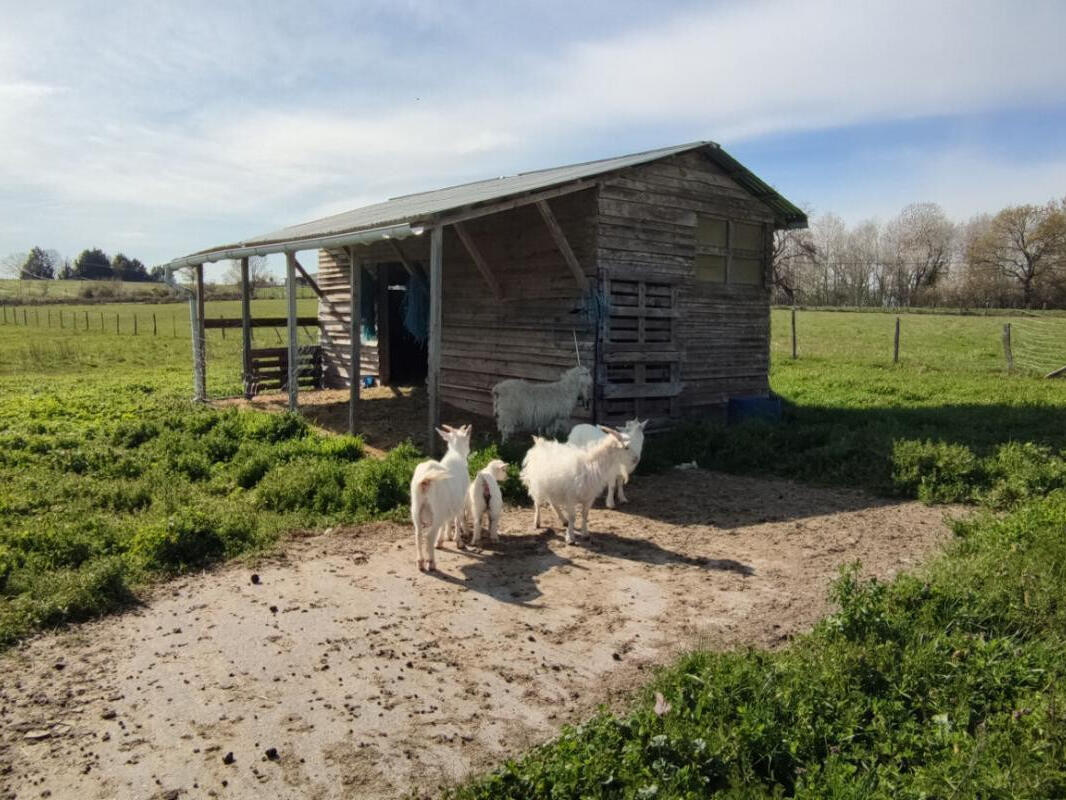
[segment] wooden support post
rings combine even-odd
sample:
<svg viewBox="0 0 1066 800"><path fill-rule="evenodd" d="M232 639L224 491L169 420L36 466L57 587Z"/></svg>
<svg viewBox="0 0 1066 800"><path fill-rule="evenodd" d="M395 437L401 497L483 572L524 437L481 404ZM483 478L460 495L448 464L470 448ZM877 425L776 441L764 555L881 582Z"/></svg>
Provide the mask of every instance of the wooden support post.
<svg viewBox="0 0 1066 800"><path fill-rule="evenodd" d="M86 310L84 313L85 330L88 331L89 329L89 322L88 313Z"/></svg>
<svg viewBox="0 0 1066 800"><path fill-rule="evenodd" d="M158 336L158 329L156 313L154 312L152 313L153 331L153 337Z"/></svg>
<svg viewBox="0 0 1066 800"><path fill-rule="evenodd" d="M588 279L570 246L563 231L546 200L541 200L536 205L547 226L556 245L574 276L577 283L582 292L586 292L589 287Z"/></svg>
<svg viewBox="0 0 1066 800"><path fill-rule="evenodd" d="M289 410L295 412L298 408L298 385L299 363L297 315L296 278L295 253L286 253L287 268L286 275L287 299L288 357L288 404Z"/></svg>
<svg viewBox="0 0 1066 800"><path fill-rule="evenodd" d="M104 312L102 311L98 313L100 313L100 328L101 332L103 332L105 327Z"/></svg>
<svg viewBox="0 0 1066 800"><path fill-rule="evenodd" d="M133 335L138 335L138 316L136 312L134 312L133 319Z"/></svg>
<svg viewBox="0 0 1066 800"><path fill-rule="evenodd" d="M478 270L488 285L496 300L499 301L503 299L502 289L495 275L489 266L483 255L462 223L456 223L453 227L475 264Z"/></svg>
<svg viewBox="0 0 1066 800"><path fill-rule="evenodd" d="M194 266L194 278L195 290L191 300L191 314L194 369L194 400L198 402L206 402L207 396L206 369L206 348L204 322L204 299L205 289L203 271L203 264Z"/></svg>
<svg viewBox="0 0 1066 800"><path fill-rule="evenodd" d="M379 366L379 380L382 385L392 385L391 370L391 355L392 343L390 334L391 316L388 292L388 280L390 268L388 263L378 263L376 267L376 319Z"/></svg>
<svg viewBox="0 0 1066 800"><path fill-rule="evenodd" d="M52 328L51 310L48 308L46 318L47 316L47 326L50 330L51 326ZM5 323L6 321L6 309L5 311Z"/></svg>
<svg viewBox="0 0 1066 800"><path fill-rule="evenodd" d="M797 313L796 308L794 305L791 310L791 356L793 360L797 360L797 334L796 319Z"/></svg>
<svg viewBox="0 0 1066 800"><path fill-rule="evenodd" d="M893 363L898 365L899 359L900 329L900 318L898 315L895 319L894 343L893 352Z"/></svg>
<svg viewBox="0 0 1066 800"><path fill-rule="evenodd" d="M350 384L349 399L348 429L349 435L355 435L358 416L358 405L361 388L361 281L362 268L360 259L355 256L355 247L350 245L347 249L350 270L349 349L349 380Z"/></svg>
<svg viewBox="0 0 1066 800"><path fill-rule="evenodd" d="M240 259L241 312L242 316L242 380L245 399L249 399L253 396L251 358L251 327L250 298L249 261L248 256Z"/></svg>
<svg viewBox="0 0 1066 800"><path fill-rule="evenodd" d="M428 428L427 453L434 454L439 452L439 442L436 431L440 424L440 378L442 335L442 276L443 254L443 227L438 225L432 228L430 234L430 300L428 346L427 390L428 400Z"/></svg>
<svg viewBox="0 0 1066 800"><path fill-rule="evenodd" d="M1006 323L1003 327L1003 331L1002 338L1007 367L1007 372L1013 372L1014 366L1014 362L1012 349L1011 332L1011 323Z"/></svg>
<svg viewBox="0 0 1066 800"><path fill-rule="evenodd" d="M27 311L24 307L23 310L23 323L24 327L28 326L28 322Z"/></svg>
<svg viewBox="0 0 1066 800"><path fill-rule="evenodd" d="M120 318L118 313L117 311L115 316L116 326L116 335L120 334Z"/></svg>

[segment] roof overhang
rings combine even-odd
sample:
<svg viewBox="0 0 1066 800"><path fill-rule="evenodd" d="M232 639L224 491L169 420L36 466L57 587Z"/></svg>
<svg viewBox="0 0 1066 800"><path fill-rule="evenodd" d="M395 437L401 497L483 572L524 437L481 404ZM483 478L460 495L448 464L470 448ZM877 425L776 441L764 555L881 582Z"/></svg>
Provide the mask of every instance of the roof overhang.
<svg viewBox="0 0 1066 800"><path fill-rule="evenodd" d="M320 249L333 249L391 239L400 239L420 235L425 231L422 226L404 223L388 226L322 236L298 238L245 245L241 243L203 251L172 260L165 266L172 270L225 260Z"/></svg>

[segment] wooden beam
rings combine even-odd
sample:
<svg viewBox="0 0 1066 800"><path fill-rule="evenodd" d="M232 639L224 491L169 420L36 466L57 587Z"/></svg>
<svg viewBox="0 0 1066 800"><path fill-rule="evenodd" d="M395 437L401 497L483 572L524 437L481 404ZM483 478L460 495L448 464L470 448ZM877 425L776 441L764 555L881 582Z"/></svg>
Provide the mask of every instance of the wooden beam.
<svg viewBox="0 0 1066 800"><path fill-rule="evenodd" d="M322 291L315 280L310 275L302 266L297 259L293 255L293 263L297 271L300 275L308 284L318 297L328 303L328 299Z"/></svg>
<svg viewBox="0 0 1066 800"><path fill-rule="evenodd" d="M574 276L577 283L582 292L588 291L589 285L588 279L570 246L563 231L546 200L536 202L537 207L549 230L556 245Z"/></svg>
<svg viewBox="0 0 1066 800"><path fill-rule="evenodd" d="M572 183L537 192L533 192L481 206L472 206L411 223L411 227L431 228L437 225L446 225L478 218L532 204L545 200L577 192L596 186L598 182L609 176L601 175L594 179L579 180Z"/></svg>
<svg viewBox="0 0 1066 800"><path fill-rule="evenodd" d="M296 293L296 259L294 253L286 253L287 316L288 338L288 410L295 412L298 408L298 358L299 360Z"/></svg>
<svg viewBox="0 0 1066 800"><path fill-rule="evenodd" d="M376 275L376 320L379 366L379 380L382 385L391 385L391 353L392 343L390 334L391 318L388 293L388 280L390 267L389 263L376 263L375 267Z"/></svg>
<svg viewBox="0 0 1066 800"><path fill-rule="evenodd" d="M428 427L427 450L430 454L438 453L440 449L436 431L440 423L440 375L442 340L442 277L443 255L443 227L438 225L430 230L430 302L428 344L427 384L428 406Z"/></svg>
<svg viewBox="0 0 1066 800"><path fill-rule="evenodd" d="M253 395L251 359L251 321L250 298L249 257L245 257L240 260L241 301L242 317L242 364L244 396L250 400Z"/></svg>
<svg viewBox="0 0 1066 800"><path fill-rule="evenodd" d="M455 223L454 228L461 241L473 260L478 270L490 288L496 300L499 301L503 299L503 294L500 284L471 236L462 223Z"/></svg>
<svg viewBox="0 0 1066 800"><path fill-rule="evenodd" d="M350 274L349 351L349 378L350 384L348 426L349 435L355 435L358 412L357 408L360 394L361 310L361 278L362 268L360 260L355 254L355 248L350 246L347 250L349 258Z"/></svg>
<svg viewBox="0 0 1066 800"><path fill-rule="evenodd" d="M205 327L209 329L230 329L243 327L244 323L243 318L209 318L204 321ZM266 317L249 319L248 324L250 328L279 327L287 327L288 321L287 317ZM316 327L320 324L317 316L299 316L296 323L300 327Z"/></svg>
<svg viewBox="0 0 1066 800"><path fill-rule="evenodd" d="M193 331L194 385L194 400L198 402L206 402L207 396L206 371L206 347L204 321L205 311L205 290L203 264L197 264L195 268L195 293L193 305Z"/></svg>
<svg viewBox="0 0 1066 800"><path fill-rule="evenodd" d="M428 285L428 278L423 268L419 264L410 262L403 250L398 240L390 238L389 243L404 267L411 276L419 278Z"/></svg>

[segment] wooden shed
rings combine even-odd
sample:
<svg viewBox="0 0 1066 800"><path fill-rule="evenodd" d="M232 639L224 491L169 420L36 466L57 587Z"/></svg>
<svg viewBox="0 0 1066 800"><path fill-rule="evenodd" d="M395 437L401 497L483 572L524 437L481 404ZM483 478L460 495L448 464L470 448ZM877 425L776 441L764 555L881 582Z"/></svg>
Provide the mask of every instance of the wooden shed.
<svg viewBox="0 0 1066 800"><path fill-rule="evenodd" d="M662 423L716 413L734 396L767 396L770 338L770 264L773 230L807 226L806 215L712 142L700 142L414 194L178 259L170 265L201 270L203 262L273 252L287 253L289 285L301 271L318 292L322 381L330 387L352 386L351 426L358 428L358 382L370 374L385 384L427 384L431 426L438 422L440 402L491 417L491 386L507 377L552 381L576 362L575 346L594 376L594 399L588 411L575 410L575 417L614 423L636 416ZM317 279L312 278L295 257L303 249L317 252ZM289 359L291 404L297 403L296 352Z"/></svg>

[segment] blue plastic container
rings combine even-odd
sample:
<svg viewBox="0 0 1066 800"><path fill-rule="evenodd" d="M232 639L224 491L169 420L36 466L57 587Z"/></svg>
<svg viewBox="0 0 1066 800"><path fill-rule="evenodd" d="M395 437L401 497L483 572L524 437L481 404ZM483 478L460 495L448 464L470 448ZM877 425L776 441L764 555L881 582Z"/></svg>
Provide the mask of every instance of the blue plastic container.
<svg viewBox="0 0 1066 800"><path fill-rule="evenodd" d="M749 420L759 420L771 422L779 422L782 418L782 405L779 397L772 395L768 397L759 396L731 398L728 403L728 422L733 424Z"/></svg>

